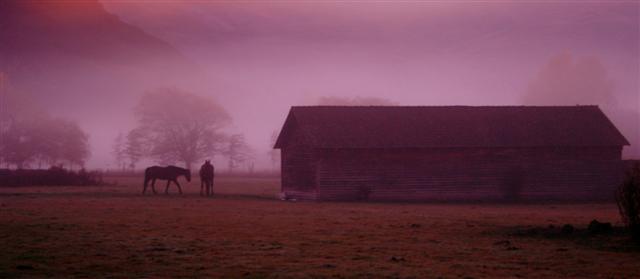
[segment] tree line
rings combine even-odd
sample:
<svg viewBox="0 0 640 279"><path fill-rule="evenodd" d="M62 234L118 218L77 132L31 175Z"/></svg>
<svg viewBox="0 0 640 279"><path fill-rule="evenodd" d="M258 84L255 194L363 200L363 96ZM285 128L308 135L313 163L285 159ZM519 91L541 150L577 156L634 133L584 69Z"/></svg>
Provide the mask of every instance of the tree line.
<svg viewBox="0 0 640 279"><path fill-rule="evenodd" d="M246 142L243 134L228 134L224 130L231 122L231 118L225 109L210 98L198 95L176 88L161 88L145 92L134 109L136 121L136 126L126 133L120 133L114 140L112 151L117 167L123 170L134 170L141 159L147 158L164 165L181 164L190 169L198 162L220 155L228 158L228 170L232 171L245 164L250 170L253 165L253 151Z"/></svg>
<svg viewBox="0 0 640 279"><path fill-rule="evenodd" d="M83 167L90 154L88 139L88 134L82 130L76 122L66 119L51 116L33 100L24 95L19 94L5 87L4 76L0 75L0 164L5 168L15 167L16 169L49 167L54 166Z"/></svg>

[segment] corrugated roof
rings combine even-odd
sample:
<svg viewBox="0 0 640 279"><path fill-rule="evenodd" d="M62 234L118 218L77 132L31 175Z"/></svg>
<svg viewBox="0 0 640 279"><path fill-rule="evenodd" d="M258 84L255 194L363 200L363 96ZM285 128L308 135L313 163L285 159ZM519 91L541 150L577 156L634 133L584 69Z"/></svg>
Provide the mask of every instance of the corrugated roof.
<svg viewBox="0 0 640 279"><path fill-rule="evenodd" d="M319 148L417 148L440 147L526 147L549 146L621 146L630 144L597 106L308 106L306 107L292 107L274 148L280 148L286 145L286 135L289 129L300 129L312 146Z"/></svg>

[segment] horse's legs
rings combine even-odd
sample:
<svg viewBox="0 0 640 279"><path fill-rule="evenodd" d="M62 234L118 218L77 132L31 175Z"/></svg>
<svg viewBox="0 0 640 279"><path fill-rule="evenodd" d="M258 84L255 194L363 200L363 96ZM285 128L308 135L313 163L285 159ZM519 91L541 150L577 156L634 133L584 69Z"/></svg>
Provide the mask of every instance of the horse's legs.
<svg viewBox="0 0 640 279"><path fill-rule="evenodd" d="M202 179L201 180L201 185L200 194L202 197L203 193L203 188L205 187L206 181Z"/></svg>
<svg viewBox="0 0 640 279"><path fill-rule="evenodd" d="M149 179L145 177L144 181L143 190L142 194L144 195L146 191L148 184Z"/></svg>
<svg viewBox="0 0 640 279"><path fill-rule="evenodd" d="M165 190L165 194L168 194L168 189L171 182L171 180L167 180L167 184Z"/></svg>
<svg viewBox="0 0 640 279"><path fill-rule="evenodd" d="M173 180L174 182L177 186L179 190L179 193L182 194L181 186L180 185L177 181L178 180Z"/></svg>
<svg viewBox="0 0 640 279"><path fill-rule="evenodd" d="M157 179L153 178L151 186L152 189L154 194L157 194L155 187L155 184L156 180Z"/></svg>
<svg viewBox="0 0 640 279"><path fill-rule="evenodd" d="M180 187L180 183L178 183L178 180L174 180L173 182L175 182L178 187L178 191L180 192L180 195L182 195L182 187Z"/></svg>

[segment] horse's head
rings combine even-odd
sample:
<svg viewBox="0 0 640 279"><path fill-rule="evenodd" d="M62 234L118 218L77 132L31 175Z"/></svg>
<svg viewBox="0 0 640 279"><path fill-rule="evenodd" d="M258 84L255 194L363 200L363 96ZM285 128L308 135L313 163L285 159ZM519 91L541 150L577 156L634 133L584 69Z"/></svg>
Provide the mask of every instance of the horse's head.
<svg viewBox="0 0 640 279"><path fill-rule="evenodd" d="M184 175L188 182L192 181L191 180L191 171L188 169L186 169Z"/></svg>

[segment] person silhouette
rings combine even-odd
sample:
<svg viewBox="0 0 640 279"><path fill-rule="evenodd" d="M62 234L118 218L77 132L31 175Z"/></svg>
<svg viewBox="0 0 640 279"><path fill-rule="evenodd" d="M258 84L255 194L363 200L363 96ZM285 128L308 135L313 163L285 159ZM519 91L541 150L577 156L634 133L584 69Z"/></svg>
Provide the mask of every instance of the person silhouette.
<svg viewBox="0 0 640 279"><path fill-rule="evenodd" d="M200 195L204 195L205 189L206 187L206 196L212 196L213 194L214 171L214 167L210 162L210 160L205 160L205 163L201 166L200 170L201 188Z"/></svg>

